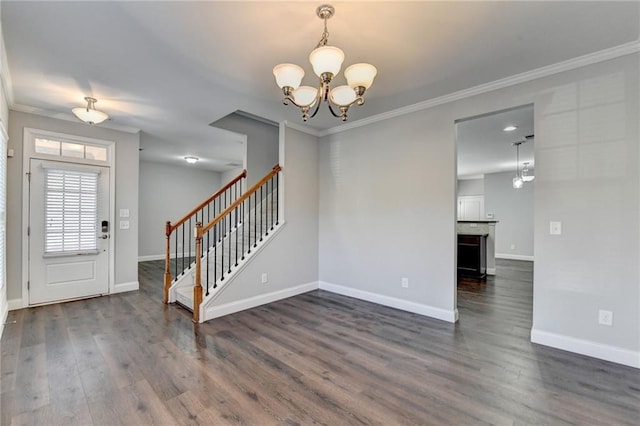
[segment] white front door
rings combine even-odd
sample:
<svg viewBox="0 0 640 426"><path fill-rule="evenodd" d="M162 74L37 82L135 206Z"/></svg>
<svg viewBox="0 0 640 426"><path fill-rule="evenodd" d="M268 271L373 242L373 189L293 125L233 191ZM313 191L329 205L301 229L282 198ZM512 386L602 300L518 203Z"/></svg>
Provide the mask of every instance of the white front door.
<svg viewBox="0 0 640 426"><path fill-rule="evenodd" d="M109 293L109 237L111 225L109 221L109 167L77 164L36 159L30 159L29 225L29 305L79 298Z"/></svg>

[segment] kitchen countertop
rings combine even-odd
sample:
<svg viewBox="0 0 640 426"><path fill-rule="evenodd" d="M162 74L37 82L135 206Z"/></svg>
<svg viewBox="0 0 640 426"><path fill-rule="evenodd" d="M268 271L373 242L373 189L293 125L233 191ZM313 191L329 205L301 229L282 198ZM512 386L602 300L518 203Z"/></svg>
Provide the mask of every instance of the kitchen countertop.
<svg viewBox="0 0 640 426"><path fill-rule="evenodd" d="M456 221L459 223L497 223L500 221L492 220L479 220L475 221L461 220Z"/></svg>

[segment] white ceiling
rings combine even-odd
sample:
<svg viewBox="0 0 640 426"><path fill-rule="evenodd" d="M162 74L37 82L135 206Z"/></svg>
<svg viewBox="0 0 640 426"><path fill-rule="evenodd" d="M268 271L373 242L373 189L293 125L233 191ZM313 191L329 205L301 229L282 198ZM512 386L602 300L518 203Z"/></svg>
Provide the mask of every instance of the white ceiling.
<svg viewBox="0 0 640 426"><path fill-rule="evenodd" d="M534 135L534 117L533 104L513 109L489 114L458 122L456 126L458 179L476 178L483 174L510 171L515 175L516 165L516 148L511 145L515 142L525 141L525 136ZM534 138L520 145L520 158L519 167L522 168L524 162L529 162L530 170L534 165ZM505 133L504 128L511 125L518 129Z"/></svg>
<svg viewBox="0 0 640 426"><path fill-rule="evenodd" d="M307 70L304 82L311 85L315 82L307 57L321 35L322 23L314 14L318 2L162 2L158 1L126 2L33 2L1 0L2 21L14 96L13 108L69 116L70 109L83 104L83 96L91 95L98 99L97 107L112 116L110 124L144 131L142 158L170 161L191 154L206 158L220 155L226 160L237 160L238 136L207 125L238 109L277 122L285 120L302 123L297 108L283 106L271 69L280 62L295 62ZM639 39L640 2L602 2L333 2L337 14L329 21L330 43L344 49L346 56L345 65L365 61L377 66L379 73L363 107L353 107L349 117L352 121ZM327 129L342 124L325 110L307 124L316 129Z"/></svg>

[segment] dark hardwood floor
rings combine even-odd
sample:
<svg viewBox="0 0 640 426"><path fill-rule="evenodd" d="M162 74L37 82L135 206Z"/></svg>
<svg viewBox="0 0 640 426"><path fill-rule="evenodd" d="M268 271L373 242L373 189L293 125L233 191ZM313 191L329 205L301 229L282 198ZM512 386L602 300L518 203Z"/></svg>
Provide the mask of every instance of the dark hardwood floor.
<svg viewBox="0 0 640 426"><path fill-rule="evenodd" d="M141 291L11 312L2 338L1 379L1 424L47 425L284 424L465 424L640 424L640 371L630 368L529 343L531 322L532 272L528 262L506 261L498 265L499 277L482 282L467 280L460 282L458 296L460 322L455 325L321 291L312 292L195 326L188 311L162 304L162 262L146 262L139 265Z"/></svg>

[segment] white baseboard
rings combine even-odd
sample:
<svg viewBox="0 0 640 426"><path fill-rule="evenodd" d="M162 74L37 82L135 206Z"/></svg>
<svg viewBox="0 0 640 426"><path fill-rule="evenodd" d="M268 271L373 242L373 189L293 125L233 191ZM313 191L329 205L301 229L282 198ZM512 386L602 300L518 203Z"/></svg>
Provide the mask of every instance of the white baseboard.
<svg viewBox="0 0 640 426"><path fill-rule="evenodd" d="M21 299L11 299L7 301L9 311L21 309L26 308L28 305L25 300Z"/></svg>
<svg viewBox="0 0 640 426"><path fill-rule="evenodd" d="M458 319L458 313L457 309L453 310L447 310L392 297L369 292L344 286L329 283L320 281L319 286L320 289L347 296L402 310L445 321L455 323Z"/></svg>
<svg viewBox="0 0 640 426"><path fill-rule="evenodd" d="M531 333L531 342L555 348L588 356L636 368L640 368L640 352L630 350L599 343L553 333L539 330L532 328Z"/></svg>
<svg viewBox="0 0 640 426"><path fill-rule="evenodd" d="M534 261L534 256L533 256L513 254L495 253L495 258L505 259L512 260L533 261Z"/></svg>
<svg viewBox="0 0 640 426"><path fill-rule="evenodd" d="M150 261L161 260L165 259L165 255L163 254L160 254L156 255L151 255L139 256L138 258L138 262Z"/></svg>
<svg viewBox="0 0 640 426"><path fill-rule="evenodd" d="M280 300L318 289L318 282L312 282L285 289L260 295L222 305L209 307L206 309L203 321L205 321L220 317Z"/></svg>
<svg viewBox="0 0 640 426"><path fill-rule="evenodd" d="M139 290L139 283L138 281L134 281L132 282L128 282L115 284L114 289L115 290L110 293L113 294L125 292Z"/></svg>
<svg viewBox="0 0 640 426"><path fill-rule="evenodd" d="M496 268L487 268L486 270L486 274L489 275L496 275Z"/></svg>

